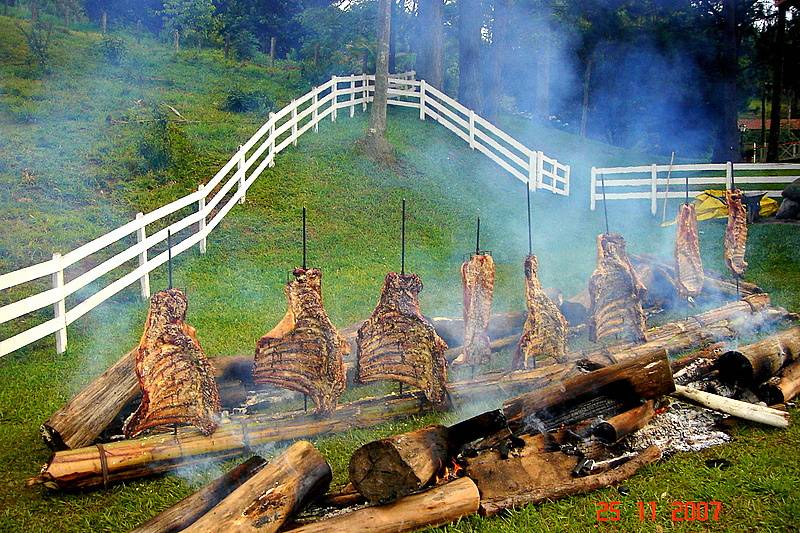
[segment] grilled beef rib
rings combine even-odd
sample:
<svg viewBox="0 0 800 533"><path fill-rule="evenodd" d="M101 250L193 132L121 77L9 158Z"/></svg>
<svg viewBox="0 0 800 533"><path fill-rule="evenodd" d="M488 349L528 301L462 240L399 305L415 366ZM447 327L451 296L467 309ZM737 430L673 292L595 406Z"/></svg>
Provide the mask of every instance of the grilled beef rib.
<svg viewBox="0 0 800 533"><path fill-rule="evenodd" d="M346 374L342 357L350 352L349 344L333 325L324 309L321 291L321 270L313 268L307 269L298 268L293 271L295 279L286 285L285 292L288 302L287 312L277 326L263 336L257 343L253 375L255 383L268 383L307 394L314 402L316 414L328 414L335 410L338 400L346 386Z"/></svg>
<svg viewBox="0 0 800 533"><path fill-rule="evenodd" d="M679 209L675 249L676 271L676 283L680 296L685 298L698 296L703 288L704 278L704 273L700 250L695 206L691 204L682 204Z"/></svg>
<svg viewBox="0 0 800 533"><path fill-rule="evenodd" d="M724 256L727 266L736 277L742 277L748 265L744 258L747 240L748 231L746 210L742 201L742 191L738 189L726 190L726 198L728 209L728 219L724 241Z"/></svg>
<svg viewBox="0 0 800 533"><path fill-rule="evenodd" d="M462 352L452 363L459 364L463 363L474 365L489 361L491 356L490 341L488 334L488 329L491 312L495 274L495 268L493 258L487 254L476 254L461 265L461 270L463 293L464 339Z"/></svg>

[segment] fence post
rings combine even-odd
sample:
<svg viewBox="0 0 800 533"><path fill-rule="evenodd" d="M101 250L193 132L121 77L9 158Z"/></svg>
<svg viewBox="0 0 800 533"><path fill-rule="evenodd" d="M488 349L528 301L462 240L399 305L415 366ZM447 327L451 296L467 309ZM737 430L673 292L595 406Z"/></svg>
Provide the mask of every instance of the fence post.
<svg viewBox="0 0 800 533"><path fill-rule="evenodd" d="M570 193L570 186L571 168L569 165L565 165L565 182L564 195L569 197Z"/></svg>
<svg viewBox="0 0 800 533"><path fill-rule="evenodd" d="M59 295L59 300L54 303L54 318L60 323L60 329L55 332L56 344L56 348L58 355L66 352L67 344L66 314L65 303L65 295L63 290L64 284L64 273L61 260L62 256L58 253L53 253L53 260L56 265L58 270L52 274L52 287L57 290Z"/></svg>
<svg viewBox="0 0 800 533"><path fill-rule="evenodd" d="M205 211L206 201L205 193L198 199L198 212L202 214L198 224L199 224L198 231L204 233L206 226L206 215ZM199 242L200 253L205 254L207 250L207 238L204 234ZM198 187L198 192L204 193L204 189L205 185L200 183Z"/></svg>
<svg viewBox="0 0 800 533"><path fill-rule="evenodd" d="M291 103L292 107L291 117L292 123L292 128L293 146L297 146L298 142L298 137L297 133L298 131L297 108L296 101L293 99Z"/></svg>
<svg viewBox="0 0 800 533"><path fill-rule="evenodd" d="M314 87L312 91L313 91L312 102L312 121L314 125L314 129L315 133L318 132L318 112L317 108L318 104L318 92L317 87Z"/></svg>
<svg viewBox="0 0 800 533"><path fill-rule="evenodd" d="M337 77L333 75L331 79L332 83L332 87L331 92L332 96L331 101L332 108L331 117L331 121L335 123L337 116L337 108L336 108L338 97L337 91L338 85Z"/></svg>
<svg viewBox="0 0 800 533"><path fill-rule="evenodd" d="M543 185L544 165L544 155L543 151L537 151L537 155L536 159L537 163L536 175L537 189L541 185Z"/></svg>
<svg viewBox="0 0 800 533"><path fill-rule="evenodd" d="M242 150L242 146L240 144L239 149L237 165L237 172L239 175L239 183L238 188L241 193L241 196L239 201L240 205L245 203L246 190L245 192L245 174L244 169L245 157L246 153Z"/></svg>
<svg viewBox="0 0 800 533"><path fill-rule="evenodd" d="M536 191L538 188L538 152L532 150L529 155L528 174L528 186L529 190Z"/></svg>
<svg viewBox="0 0 800 533"><path fill-rule="evenodd" d="M420 90L419 88L420 96L419 100L420 102L420 110L419 119L424 121L426 117L425 108L426 84L425 80L420 80Z"/></svg>
<svg viewBox="0 0 800 533"><path fill-rule="evenodd" d="M150 285L149 272L145 272L140 279L140 293L143 300L148 300L150 297ZM138 259L139 267L142 267L146 265L148 261L148 251L146 247L139 254ZM137 239L137 244L143 243L146 239L146 232L145 225L143 225L136 231ZM139 220L143 218L143 212L138 212L135 219Z"/></svg>
<svg viewBox="0 0 800 533"><path fill-rule="evenodd" d="M354 118L355 108L355 78L351 75L350 84L350 100L351 104L350 109L350 118Z"/></svg>
<svg viewBox="0 0 800 533"><path fill-rule="evenodd" d="M657 210L657 179L658 173L656 164L652 164L651 167L651 214L656 216Z"/></svg>
<svg viewBox="0 0 800 533"><path fill-rule="evenodd" d="M730 190L733 183L733 163L729 161L729 162L726 163L726 190Z"/></svg>
<svg viewBox="0 0 800 533"><path fill-rule="evenodd" d="M475 150L475 113L471 108L469 111L469 145L471 149Z"/></svg>
<svg viewBox="0 0 800 533"><path fill-rule="evenodd" d="M275 122L273 121L270 130L270 138L272 139L271 144L269 150L269 154L268 156L270 159L269 167L272 168L275 164L275 149L276 145L275 140ZM274 113L270 112L269 115L269 120L273 120Z"/></svg>
<svg viewBox="0 0 800 533"><path fill-rule="evenodd" d="M363 76L363 80L362 84L363 92L362 111L366 111L367 107L368 94L368 74L364 73Z"/></svg>
<svg viewBox="0 0 800 533"><path fill-rule="evenodd" d="M594 166L591 168L590 187L590 210L594 212L596 205L596 190L597 174L597 170Z"/></svg>

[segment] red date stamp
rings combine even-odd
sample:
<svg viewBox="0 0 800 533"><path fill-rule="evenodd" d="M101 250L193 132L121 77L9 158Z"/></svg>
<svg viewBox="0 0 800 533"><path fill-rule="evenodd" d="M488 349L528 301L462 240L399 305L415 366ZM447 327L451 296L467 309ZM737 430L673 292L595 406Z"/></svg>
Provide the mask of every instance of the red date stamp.
<svg viewBox="0 0 800 533"><path fill-rule="evenodd" d="M696 522L719 521L723 505L718 501L672 501L669 507L669 516L672 522ZM601 501L596 503L596 518L598 522L616 522L621 520L622 516L621 501ZM655 521L660 512L656 501L637 501L635 510L640 521Z"/></svg>

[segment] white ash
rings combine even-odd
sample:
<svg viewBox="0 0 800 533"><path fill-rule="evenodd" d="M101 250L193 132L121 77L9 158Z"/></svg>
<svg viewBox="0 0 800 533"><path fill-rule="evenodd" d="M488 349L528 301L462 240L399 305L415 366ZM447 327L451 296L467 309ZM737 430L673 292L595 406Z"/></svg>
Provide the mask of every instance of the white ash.
<svg viewBox="0 0 800 533"><path fill-rule="evenodd" d="M641 451L652 445L657 445L662 451L666 455L681 451L697 451L713 446L719 445L731 440L731 436L715 428L718 421L725 417L715 412L680 402L674 401L667 411L659 414L645 427L626 438L623 442L624 446L634 451Z"/></svg>

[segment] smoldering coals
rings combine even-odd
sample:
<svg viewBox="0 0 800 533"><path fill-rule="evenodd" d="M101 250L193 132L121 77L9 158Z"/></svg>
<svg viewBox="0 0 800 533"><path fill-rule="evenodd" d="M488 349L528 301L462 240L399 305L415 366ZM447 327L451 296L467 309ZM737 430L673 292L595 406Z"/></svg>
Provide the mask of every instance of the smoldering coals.
<svg viewBox="0 0 800 533"><path fill-rule="evenodd" d="M652 445L656 445L667 455L682 451L698 451L705 448L722 444L731 440L730 436L716 428L717 423L725 417L714 412L674 401L669 410L658 415L645 427L624 439L623 444L628 448L634 451L642 451Z"/></svg>

